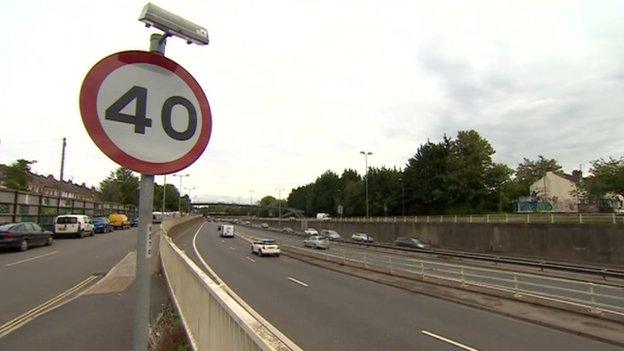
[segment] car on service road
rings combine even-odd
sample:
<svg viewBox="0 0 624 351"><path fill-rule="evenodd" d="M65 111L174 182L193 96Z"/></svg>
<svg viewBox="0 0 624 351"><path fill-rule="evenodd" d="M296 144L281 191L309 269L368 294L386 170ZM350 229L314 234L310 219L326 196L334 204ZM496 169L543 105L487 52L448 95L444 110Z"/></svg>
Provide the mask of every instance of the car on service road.
<svg viewBox="0 0 624 351"><path fill-rule="evenodd" d="M96 217L92 219L92 222L94 226L94 232L97 233L108 233L113 231L114 229L112 225L109 220L105 217Z"/></svg>
<svg viewBox="0 0 624 351"><path fill-rule="evenodd" d="M251 247L251 251L259 256L270 255L280 256L280 248L277 242L274 239L264 238L262 239L258 239L253 242Z"/></svg>
<svg viewBox="0 0 624 351"><path fill-rule="evenodd" d="M261 229L262 228L266 229L269 228L269 224L267 223L262 223L261 225Z"/></svg>
<svg viewBox="0 0 624 351"><path fill-rule="evenodd" d="M61 215L56 217L54 221L54 234L57 236L66 235L70 235L82 238L86 236L93 236L94 232L94 226L92 221L90 217L85 215L78 215L70 214L68 215Z"/></svg>
<svg viewBox="0 0 624 351"><path fill-rule="evenodd" d="M321 236L326 238L330 240L340 239L341 237L336 231L332 230L321 230L320 235Z"/></svg>
<svg viewBox="0 0 624 351"><path fill-rule="evenodd" d="M53 233L42 228L38 224L30 222L20 222L16 223L9 223L0 225L0 248L9 248L18 249L21 251L26 251L29 247L37 245L52 245L54 240Z"/></svg>
<svg viewBox="0 0 624 351"><path fill-rule="evenodd" d="M398 237L394 242L396 246L423 249L428 249L431 247L430 246L426 244L415 238L407 237Z"/></svg>
<svg viewBox="0 0 624 351"><path fill-rule="evenodd" d="M374 238L371 236L365 233L355 233L351 236L352 240L353 240L357 242L366 242L370 243L374 242Z"/></svg>
<svg viewBox="0 0 624 351"><path fill-rule="evenodd" d="M123 214L113 213L108 216L108 218L111 223L116 230L119 229L129 229L130 227L130 221L129 221L127 216Z"/></svg>
<svg viewBox="0 0 624 351"><path fill-rule="evenodd" d="M314 235L309 237L303 241L304 246L313 248L318 249L328 249L329 247L329 240L323 237L316 235Z"/></svg>
<svg viewBox="0 0 624 351"><path fill-rule="evenodd" d="M317 235L319 234L317 230L313 228L308 228L303 232L307 235Z"/></svg>
<svg viewBox="0 0 624 351"><path fill-rule="evenodd" d="M294 234L294 230L292 228L288 227L284 227L282 230L283 233L286 234Z"/></svg>

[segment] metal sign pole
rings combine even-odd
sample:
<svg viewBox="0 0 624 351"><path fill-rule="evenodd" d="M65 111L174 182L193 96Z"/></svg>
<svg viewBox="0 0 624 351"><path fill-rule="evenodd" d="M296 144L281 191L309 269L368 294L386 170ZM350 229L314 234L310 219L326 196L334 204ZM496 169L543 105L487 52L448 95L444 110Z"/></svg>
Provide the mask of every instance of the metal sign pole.
<svg viewBox="0 0 624 351"><path fill-rule="evenodd" d="M153 203L154 191L154 175L141 174L139 198L139 218L138 233L136 251L136 270L134 304L134 320L133 351L147 350L149 333L150 295L151 291L149 261L151 257L151 233L148 228L152 222ZM159 34L152 34L150 38L150 51L164 54L166 42L166 38Z"/></svg>

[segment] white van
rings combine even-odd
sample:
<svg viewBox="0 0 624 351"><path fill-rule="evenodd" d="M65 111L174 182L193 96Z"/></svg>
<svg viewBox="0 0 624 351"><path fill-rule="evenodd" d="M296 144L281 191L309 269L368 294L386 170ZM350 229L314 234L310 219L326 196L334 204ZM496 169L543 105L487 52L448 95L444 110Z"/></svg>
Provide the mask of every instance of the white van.
<svg viewBox="0 0 624 351"><path fill-rule="evenodd" d="M87 236L94 236L94 225L90 217L85 215L73 215L61 215L56 217L54 221L54 234L58 236L61 235L74 235L80 238Z"/></svg>
<svg viewBox="0 0 624 351"><path fill-rule="evenodd" d="M331 219L330 215L327 213L317 213L316 219L320 221L330 221Z"/></svg>
<svg viewBox="0 0 624 351"><path fill-rule="evenodd" d="M234 237L234 226L232 225L219 225L218 228L218 232L221 237Z"/></svg>

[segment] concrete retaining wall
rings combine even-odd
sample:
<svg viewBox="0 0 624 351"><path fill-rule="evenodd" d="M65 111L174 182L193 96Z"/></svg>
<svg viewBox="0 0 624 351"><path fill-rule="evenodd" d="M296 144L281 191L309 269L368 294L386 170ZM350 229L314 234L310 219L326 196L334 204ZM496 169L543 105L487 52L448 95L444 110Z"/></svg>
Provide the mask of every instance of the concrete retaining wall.
<svg viewBox="0 0 624 351"><path fill-rule="evenodd" d="M310 220L307 225L316 229L334 229L346 239L356 232L364 232L370 234L379 242L391 242L400 236L409 236L416 237L436 247L446 249L514 256L520 256L597 264L608 264L624 266L624 227L620 225L552 224L498 223L430 223L396 222L322 222ZM281 221L282 228L288 226L296 230L301 227L299 221ZM278 227L277 221L270 221L272 226ZM257 223L269 222L265 219Z"/></svg>

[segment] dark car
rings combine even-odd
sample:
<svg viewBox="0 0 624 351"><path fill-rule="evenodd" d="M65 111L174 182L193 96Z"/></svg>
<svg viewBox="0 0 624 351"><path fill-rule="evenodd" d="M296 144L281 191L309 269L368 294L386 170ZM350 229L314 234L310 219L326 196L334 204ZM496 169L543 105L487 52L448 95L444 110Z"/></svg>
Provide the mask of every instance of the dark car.
<svg viewBox="0 0 624 351"><path fill-rule="evenodd" d="M30 222L19 222L17 223L11 223L0 225L0 247L18 249L21 251L26 251L30 246L43 245L51 245L54 240L53 233L42 229L38 224Z"/></svg>
<svg viewBox="0 0 624 351"><path fill-rule="evenodd" d="M139 222L139 218L134 218L131 222L131 227L138 227Z"/></svg>
<svg viewBox="0 0 624 351"><path fill-rule="evenodd" d="M108 233L113 231L114 229L112 225L108 219L104 217L96 217L92 219L92 221L94 225L94 232L97 233Z"/></svg>
<svg viewBox="0 0 624 351"><path fill-rule="evenodd" d="M407 237L400 237L395 240L395 245L403 247L417 248L422 249L428 249L431 247L415 238Z"/></svg>

